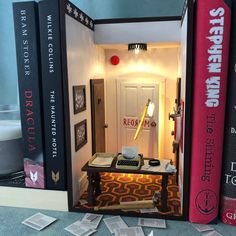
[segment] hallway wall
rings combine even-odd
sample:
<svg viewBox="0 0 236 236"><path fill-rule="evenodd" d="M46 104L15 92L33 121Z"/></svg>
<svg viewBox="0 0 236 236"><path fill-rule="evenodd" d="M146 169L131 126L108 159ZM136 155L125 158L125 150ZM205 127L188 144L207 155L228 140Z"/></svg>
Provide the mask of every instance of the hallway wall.
<svg viewBox="0 0 236 236"><path fill-rule="evenodd" d="M176 91L176 80L178 76L178 56L179 50L177 46L173 48L165 48L149 49L147 52L140 55L135 55L125 50L106 50L106 59L105 66L106 72L106 92L107 90L106 99L106 122L108 123L107 136L107 151L112 152L119 152L117 145L117 111L116 88L116 80L123 76L135 73L146 76L150 75L165 78L166 82L165 84L166 88L165 109L164 121L165 125L164 130L165 130L162 150L162 158L173 158L172 147L173 136L171 136L171 132L173 129L174 122L168 119L168 113L171 112L174 106ZM120 58L120 63L116 66L111 65L110 58L114 55L118 55Z"/></svg>

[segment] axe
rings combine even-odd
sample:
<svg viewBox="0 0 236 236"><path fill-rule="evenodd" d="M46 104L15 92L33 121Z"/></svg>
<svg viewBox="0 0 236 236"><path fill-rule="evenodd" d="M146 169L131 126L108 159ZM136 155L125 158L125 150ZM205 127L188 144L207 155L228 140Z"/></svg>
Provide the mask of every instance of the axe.
<svg viewBox="0 0 236 236"><path fill-rule="evenodd" d="M156 203L157 203L160 196L160 194L159 192L155 192L151 200L143 200L139 201L125 202L115 205L106 206L100 207L99 206L95 207L94 208L95 211L102 210L119 210L136 209L141 209L154 208Z"/></svg>

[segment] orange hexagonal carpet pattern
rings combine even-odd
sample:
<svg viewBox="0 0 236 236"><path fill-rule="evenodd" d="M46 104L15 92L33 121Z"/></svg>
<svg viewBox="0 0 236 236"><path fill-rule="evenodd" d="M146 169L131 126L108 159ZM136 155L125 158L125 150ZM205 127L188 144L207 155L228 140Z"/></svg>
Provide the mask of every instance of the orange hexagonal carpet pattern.
<svg viewBox="0 0 236 236"><path fill-rule="evenodd" d="M101 190L101 194L96 198L96 206L105 206L118 204L121 202L132 201L147 200L151 199L155 192L161 192L161 176L150 175L136 174L112 173L100 173L101 181L100 186ZM168 187L167 186L168 194L168 206L171 210L165 213L158 212L158 214L181 216L180 195L176 183L175 176L169 176ZM81 199L87 199L87 191L82 194ZM78 207L82 209L91 208L86 204ZM155 212L151 214L156 214Z"/></svg>

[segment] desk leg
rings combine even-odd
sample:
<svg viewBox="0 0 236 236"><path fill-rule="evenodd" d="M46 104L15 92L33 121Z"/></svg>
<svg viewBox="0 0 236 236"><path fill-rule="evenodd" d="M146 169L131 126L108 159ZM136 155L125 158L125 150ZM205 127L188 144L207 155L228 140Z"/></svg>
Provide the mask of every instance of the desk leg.
<svg viewBox="0 0 236 236"><path fill-rule="evenodd" d="M170 208L169 209L167 205L168 193L167 189L168 181L168 176L170 175L163 175L162 178L162 183L161 198L161 206L159 208L160 211L163 212L167 212L171 209Z"/></svg>
<svg viewBox="0 0 236 236"><path fill-rule="evenodd" d="M95 188L94 183L93 174L91 173L87 173L88 183L88 190L87 188L88 194L88 205L93 206L95 205L95 201L94 190L94 186Z"/></svg>
<svg viewBox="0 0 236 236"><path fill-rule="evenodd" d="M101 194L100 183L101 177L100 179L100 174L98 173L94 173L94 178L95 184L94 182L95 186L95 196L99 196Z"/></svg>

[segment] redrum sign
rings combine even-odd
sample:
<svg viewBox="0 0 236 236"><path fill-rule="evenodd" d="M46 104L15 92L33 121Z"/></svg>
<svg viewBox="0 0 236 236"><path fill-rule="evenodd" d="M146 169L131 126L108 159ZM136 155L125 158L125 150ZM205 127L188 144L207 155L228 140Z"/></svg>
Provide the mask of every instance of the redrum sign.
<svg viewBox="0 0 236 236"><path fill-rule="evenodd" d="M130 128L137 128L140 121L139 119L130 117L124 117L122 123L123 127ZM143 126L141 127L148 129L151 127L151 123L150 118L145 118L143 124Z"/></svg>

